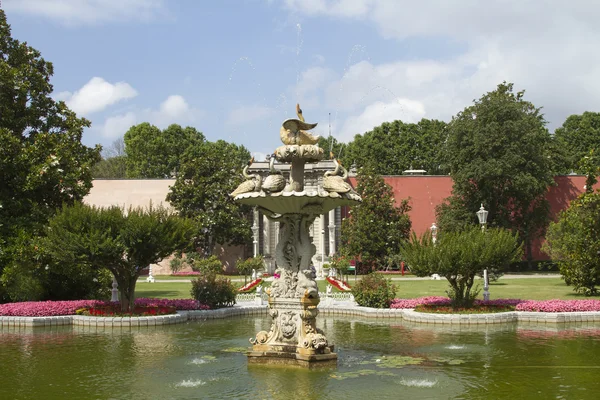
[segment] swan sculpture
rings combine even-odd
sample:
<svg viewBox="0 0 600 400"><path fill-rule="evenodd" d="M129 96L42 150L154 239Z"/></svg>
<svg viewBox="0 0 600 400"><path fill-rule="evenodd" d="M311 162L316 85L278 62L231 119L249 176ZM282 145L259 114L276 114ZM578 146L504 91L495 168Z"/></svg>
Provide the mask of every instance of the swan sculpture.
<svg viewBox="0 0 600 400"><path fill-rule="evenodd" d="M313 145L317 143L320 137L313 135L306 131L316 127L317 123L312 124L306 123L299 105L297 103L296 108L298 119L289 119L283 122L280 132L281 141L286 145Z"/></svg>
<svg viewBox="0 0 600 400"><path fill-rule="evenodd" d="M261 190L262 184L262 177L258 174L248 174L248 169L254 161L254 156L243 169L242 174L247 180L242 183L229 195L234 198L239 195L245 193L253 192L257 192Z"/></svg>
<svg viewBox="0 0 600 400"><path fill-rule="evenodd" d="M273 153L269 161L269 167L270 173L265 179L262 185L262 190L268 193L276 192L280 192L284 189L286 185L286 181L283 176L282 173L274 168L275 155Z"/></svg>
<svg viewBox="0 0 600 400"><path fill-rule="evenodd" d="M324 173L322 186L324 190L328 192L343 193L347 193L353 190L350 184L346 181L348 177L347 171L341 164L337 159L333 158L333 154L330 154L335 167L334 171L328 171ZM341 172L339 171L343 172L341 176L337 175Z"/></svg>

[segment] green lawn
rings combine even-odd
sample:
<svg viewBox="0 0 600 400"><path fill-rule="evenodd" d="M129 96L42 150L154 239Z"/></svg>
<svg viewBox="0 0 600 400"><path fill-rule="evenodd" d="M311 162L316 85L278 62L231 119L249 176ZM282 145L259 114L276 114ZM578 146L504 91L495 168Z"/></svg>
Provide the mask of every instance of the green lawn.
<svg viewBox="0 0 600 400"><path fill-rule="evenodd" d="M490 294L492 299L505 298L514 298L538 300L555 299L585 299L583 295L578 295L558 277L556 278L545 278L533 279L529 278L515 279L501 279L497 282L490 284ZM444 296L449 284L444 280L404 280L393 282L397 287L397 298L414 298L428 296ZM191 283L168 282L154 283L139 282L136 287L136 297L178 298L190 298ZM324 292L327 283L323 280L318 282L319 290ZM354 280L350 278L349 283L353 284ZM481 285L481 280L475 283ZM478 298L482 298L481 292Z"/></svg>

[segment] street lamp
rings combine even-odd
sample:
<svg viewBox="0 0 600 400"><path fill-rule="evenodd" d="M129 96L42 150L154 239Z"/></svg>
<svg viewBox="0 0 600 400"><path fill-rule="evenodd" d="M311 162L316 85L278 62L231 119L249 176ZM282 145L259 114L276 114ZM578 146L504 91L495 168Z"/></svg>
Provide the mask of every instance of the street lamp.
<svg viewBox="0 0 600 400"><path fill-rule="evenodd" d="M485 232L485 228L487 220L488 211L484 209L483 204L481 204L480 210L476 212L477 217L481 226L482 232L483 233ZM488 301L490 298L489 289L488 272L486 267L483 272L484 274L483 279L484 277L484 291L483 293L484 301Z"/></svg>
<svg viewBox="0 0 600 400"><path fill-rule="evenodd" d="M435 246L435 244L437 240L437 234L438 228L434 222L431 226L430 228L432 236L432 242Z"/></svg>

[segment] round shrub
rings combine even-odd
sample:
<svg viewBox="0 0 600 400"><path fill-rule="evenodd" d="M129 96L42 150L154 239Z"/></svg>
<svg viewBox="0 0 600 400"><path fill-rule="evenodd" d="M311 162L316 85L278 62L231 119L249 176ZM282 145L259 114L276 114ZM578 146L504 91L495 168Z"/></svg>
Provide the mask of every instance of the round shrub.
<svg viewBox="0 0 600 400"><path fill-rule="evenodd" d="M235 299L237 290L229 279L219 277L214 273L203 273L196 279L192 281L191 296L201 304L204 304L210 307L211 309L216 308L231 306L235 304Z"/></svg>
<svg viewBox="0 0 600 400"><path fill-rule="evenodd" d="M355 284L352 290L355 299L359 306L375 308L389 308L395 296L396 287L391 282L391 281L378 274L373 273L366 276Z"/></svg>

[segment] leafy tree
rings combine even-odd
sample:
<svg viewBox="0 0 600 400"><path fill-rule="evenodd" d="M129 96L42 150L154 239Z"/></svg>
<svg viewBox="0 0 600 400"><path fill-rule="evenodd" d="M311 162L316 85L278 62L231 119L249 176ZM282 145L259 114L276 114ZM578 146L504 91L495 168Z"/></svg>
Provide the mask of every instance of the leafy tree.
<svg viewBox="0 0 600 400"><path fill-rule="evenodd" d="M247 276L251 274L253 270L258 271L264 269L264 261L263 256L260 255L256 257L251 257L244 260L238 259L236 263L236 268L239 274L244 275L244 284L248 283L247 282Z"/></svg>
<svg viewBox="0 0 600 400"><path fill-rule="evenodd" d="M352 208L350 217L343 220L341 234L342 242L340 250L342 254L351 257L359 257L364 264L382 264L388 255L398 253L400 242L407 239L411 228L411 223L407 213L411 209L407 200L402 200L397 208L394 204L394 195L391 187L384 182L383 178L375 173L373 169L367 166L361 169L357 177L357 192L362 198L362 203Z"/></svg>
<svg viewBox="0 0 600 400"><path fill-rule="evenodd" d="M10 264L18 251L16 240L21 234L36 235L47 220L64 202L71 203L81 200L91 189L91 168L99 159L100 148L89 148L81 144L83 129L90 126L89 121L78 117L62 102L55 101L51 96L53 90L50 79L53 74L53 65L41 57L41 52L13 38L4 11L0 10L0 207L0 272L5 265Z"/></svg>
<svg viewBox="0 0 600 400"><path fill-rule="evenodd" d="M241 166L246 164L250 157L249 152L243 147L220 140L215 142L204 142L188 147L181 157L180 171L175 182L167 196L167 200L183 216L193 219L196 223L196 246L202 249L206 255L210 254L216 243L223 244L247 244L251 240L250 217L250 208L233 202L229 195L242 181L240 173Z"/></svg>
<svg viewBox="0 0 600 400"><path fill-rule="evenodd" d="M527 259L531 262L531 241L543 234L549 220L549 206L545 197L548 187L554 184L553 176L555 164L551 160L550 146L551 138L546 128L541 110L523 99L524 92L513 93L513 84L501 83L495 91L487 93L453 118L448 127L446 154L454 184L452 197L444 204L437 207L438 221L441 230L458 230L469 224L477 223L476 212L482 203L489 212L488 225L506 228L519 233L519 238L525 243Z"/></svg>
<svg viewBox="0 0 600 400"><path fill-rule="evenodd" d="M345 152L346 144L342 142L338 142L336 138L330 135L326 137L321 135L317 144L323 149L327 157L329 157L329 152L333 153L334 157L339 159Z"/></svg>
<svg viewBox="0 0 600 400"><path fill-rule="evenodd" d="M557 223L551 223L548 229L544 250L559 264L560 272L567 285L572 285L575 291L589 296L598 294L597 286L600 285L600 192L585 193L571 203L568 209L561 211Z"/></svg>
<svg viewBox="0 0 600 400"><path fill-rule="evenodd" d="M0 281L11 301L67 300L92 299L108 299L110 295L110 283L112 279L110 273L105 270L95 270L77 260L70 262L58 261L52 258L44 247L42 239L32 238L26 234L22 234L15 243L15 258L5 267Z"/></svg>
<svg viewBox="0 0 600 400"><path fill-rule="evenodd" d="M359 168L368 164L374 167L376 173L383 175L401 175L404 170L411 169L423 169L432 175L449 173L444 164L444 144L446 137L446 123L442 121L423 119L417 123L407 123L397 120L390 123L386 122L363 135L356 135L353 141L349 143L346 154L341 158L345 165L350 165L354 164Z"/></svg>
<svg viewBox="0 0 600 400"><path fill-rule="evenodd" d="M418 239L414 232L410 242L404 242L401 246L401 254L410 266L413 273L418 276L429 276L435 273L445 277L451 285L447 293L451 299L454 307L470 307L478 293L477 289L473 290L474 277L486 268L493 270L499 270L520 259L522 255L522 247L519 243L516 235L507 230L495 228L487 229L483 234L478 226L459 232L444 232L439 234L434 246L429 230Z"/></svg>
<svg viewBox="0 0 600 400"><path fill-rule="evenodd" d="M175 123L162 131L157 127L145 122L140 124L133 126L126 132L124 137L126 158L127 174L128 178L171 178L177 176L180 166L180 157L188 147L204 142L205 136L192 127L183 128Z"/></svg>
<svg viewBox="0 0 600 400"><path fill-rule="evenodd" d="M554 137L559 146L565 150L568 163L567 170L563 172L575 171L581 173L586 173L586 171L582 171L580 163L583 158L589 155L590 151L600 151L600 113L596 112L585 112L581 115L572 115L568 117L561 127L555 130ZM600 168L600 162L595 166Z"/></svg>
<svg viewBox="0 0 600 400"><path fill-rule="evenodd" d="M95 179L119 179L126 178L126 162L127 158L125 152L125 146L123 138L119 138L113 142L110 146L102 151L102 160L94 166L92 173Z"/></svg>
<svg viewBox="0 0 600 400"><path fill-rule="evenodd" d="M134 294L137 280L142 270L158 262L168 255L189 245L193 231L191 222L170 213L162 207L143 209L129 209L126 214L118 207L103 209L80 204L70 207L66 206L50 220L44 241L45 247L55 260L71 263L77 261L95 269L107 268L114 276L119 286L121 309L126 313L134 306Z"/></svg>

